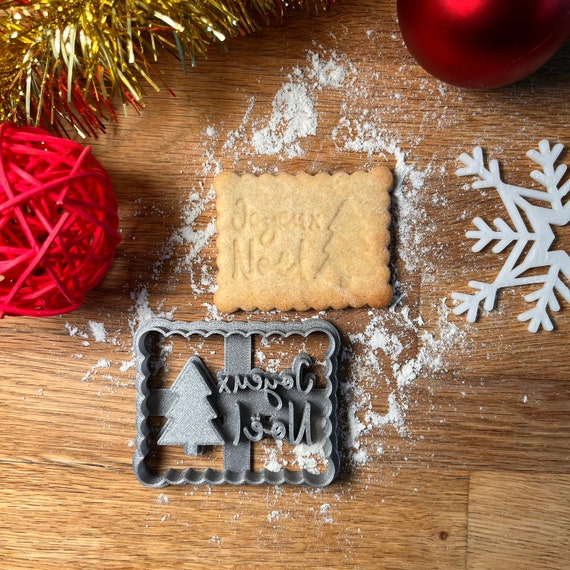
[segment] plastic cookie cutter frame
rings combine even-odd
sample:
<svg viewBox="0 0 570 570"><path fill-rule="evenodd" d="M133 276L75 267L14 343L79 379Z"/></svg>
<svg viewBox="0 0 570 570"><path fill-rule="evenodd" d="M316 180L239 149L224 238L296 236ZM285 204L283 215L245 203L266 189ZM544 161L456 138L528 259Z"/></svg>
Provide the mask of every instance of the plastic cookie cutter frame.
<svg viewBox="0 0 570 570"><path fill-rule="evenodd" d="M330 323L321 319L282 323L240 322L180 322L154 318L139 329L135 337L137 373L136 419L137 433L133 467L138 480L146 486L155 487L182 484L263 484L304 484L317 487L327 486L336 476L339 469L339 458L337 446L337 374L341 340L338 330ZM185 338L223 336L224 354L224 369L218 372L215 380L199 356L190 356L169 389L148 386L158 364L153 358L156 343L177 335ZM327 345L324 351L324 386L316 386L311 357L301 351L296 355L290 368L277 373L252 368L253 338L257 335L265 339L275 335L283 337L298 335L303 339L324 333ZM309 470L303 467L293 470L282 467L278 470L251 470L251 445L265 437L287 441L294 446L301 444L318 445L324 457L323 470ZM146 460L151 452L151 430L147 422L150 417L167 418L156 438L156 445L182 445L187 456L200 455L208 446L223 446L223 469L167 468L159 473L149 467Z"/></svg>

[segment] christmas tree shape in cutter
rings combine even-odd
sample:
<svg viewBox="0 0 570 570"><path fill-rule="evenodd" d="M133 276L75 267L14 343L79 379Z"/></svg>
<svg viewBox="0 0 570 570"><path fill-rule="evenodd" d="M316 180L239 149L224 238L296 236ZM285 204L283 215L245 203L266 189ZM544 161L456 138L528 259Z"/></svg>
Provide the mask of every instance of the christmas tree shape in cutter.
<svg viewBox="0 0 570 570"><path fill-rule="evenodd" d="M304 484L317 487L327 486L336 476L339 468L337 444L337 371L341 340L337 329L329 322L319 319L309 319L300 323L210 322L176 322L155 318L142 326L135 336L137 371L137 435L133 466L136 476L142 484L152 487L181 484L262 484ZM159 368L155 359L157 338L159 344L177 335L187 339L219 335L223 338L224 366L214 377L199 355L190 355L170 388L152 386L153 373ZM311 357L303 351L294 356L291 367L275 373L252 367L254 336L263 338L299 336L301 341L317 334L325 336L327 346L324 351L324 386L317 385ZM252 470L252 444L265 438L288 442L293 446L304 445L317 447L323 452L324 468L316 471L306 469ZM149 418L165 418L156 439L156 446L182 446L187 456L196 456L213 447L223 446L223 469L167 468L157 472L147 464L153 436Z"/></svg>
<svg viewBox="0 0 570 570"><path fill-rule="evenodd" d="M493 188L497 190L510 218L510 224L501 218L494 220L494 228L478 216L472 221L477 229L466 233L466 237L478 240L471 250L477 253L493 243L492 252L499 253L511 247L508 257L492 283L472 281L468 285L477 292L471 294L454 292L451 297L459 303L452 311L458 315L466 313L467 322L475 322L482 304L483 310L490 311L495 307L497 295L500 289L518 286L539 286L523 297L529 303L534 303L533 307L517 316L519 321L528 323L528 331L537 332L540 328L550 332L554 327L550 313L561 311L559 297L570 304L570 290L563 280L570 280L570 257L567 252L555 247L556 234L553 228L567 225L570 220L570 202L563 201L570 190L570 180L562 181L568 166L556 163L565 147L561 144L551 145L546 139L539 142L539 150L531 149L526 154L541 170L533 170L529 176L545 189L539 190L512 185L503 181L497 160L491 160L487 168L481 147L475 147L472 155L462 154L459 159L465 165L455 173L459 176L475 176L480 178L471 185L474 189Z"/></svg>

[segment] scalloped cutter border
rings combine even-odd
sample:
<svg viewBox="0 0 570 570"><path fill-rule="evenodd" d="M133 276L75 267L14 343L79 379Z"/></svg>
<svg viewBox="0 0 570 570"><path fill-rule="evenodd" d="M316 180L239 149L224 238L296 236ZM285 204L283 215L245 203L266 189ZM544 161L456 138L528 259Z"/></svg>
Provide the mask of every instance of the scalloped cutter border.
<svg viewBox="0 0 570 570"><path fill-rule="evenodd" d="M337 376L341 339L338 331L329 321L314 319L294 323L226 322L188 322L153 319L140 327L135 336L135 348L137 372L136 421L137 432L133 466L137 478L144 486L155 487L184 484L287 484L323 487L332 482L339 471L337 420ZM170 389L150 388L147 383L152 374L152 335L158 334L165 338L180 335L188 339L192 335L204 336L221 335L224 340L224 370L218 373L218 383L212 379L206 366L198 356L190 357ZM250 445L267 433L255 417L258 412L263 417L270 413L273 419L274 439L291 439L291 432L297 432L293 443L312 437L316 423L310 414L317 415L322 425L318 431L319 442L322 446L326 468L318 474L305 469L251 470ZM304 369L310 367L311 358L303 353L296 355L291 368L278 374L265 373L259 369L252 369L252 338L257 335L262 337L298 335L305 338L323 332L329 340L324 353L324 388L313 388L310 372L304 375ZM187 455L197 455L205 445L224 445L223 470L186 468L182 470L171 467L157 474L147 466L146 459L151 450L147 420L151 416L165 416L167 420L158 437L157 445L183 445ZM252 418L246 438L241 422L244 413ZM301 419L288 424L292 411L302 409ZM224 414L223 422L219 422L218 413ZM244 374L249 379L244 386ZM228 382L232 388L222 388Z"/></svg>

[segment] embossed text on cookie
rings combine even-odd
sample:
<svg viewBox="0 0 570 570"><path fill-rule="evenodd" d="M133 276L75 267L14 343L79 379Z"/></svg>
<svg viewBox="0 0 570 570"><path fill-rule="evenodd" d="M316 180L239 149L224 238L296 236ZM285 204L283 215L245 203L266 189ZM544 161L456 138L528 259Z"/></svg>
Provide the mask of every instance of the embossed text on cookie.
<svg viewBox="0 0 570 570"><path fill-rule="evenodd" d="M392 177L388 168L377 168L369 172L309 175L305 173L253 176L224 172L216 177L214 184L217 195L217 239L218 287L214 302L223 311L262 309L297 310L387 305L391 296L388 249L390 216L388 209Z"/></svg>

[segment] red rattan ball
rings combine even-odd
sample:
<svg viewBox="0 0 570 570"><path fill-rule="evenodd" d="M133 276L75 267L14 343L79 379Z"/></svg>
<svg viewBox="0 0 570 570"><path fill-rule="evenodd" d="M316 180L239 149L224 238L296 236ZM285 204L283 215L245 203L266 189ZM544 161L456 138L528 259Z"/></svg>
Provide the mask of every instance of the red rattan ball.
<svg viewBox="0 0 570 570"><path fill-rule="evenodd" d="M92 155L90 148L73 141L53 136L41 129L15 126L9 123L0 125L0 318L6 315L47 316L69 312L77 308L83 303L86 293L100 282L109 270L119 241L117 204L108 175Z"/></svg>

